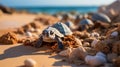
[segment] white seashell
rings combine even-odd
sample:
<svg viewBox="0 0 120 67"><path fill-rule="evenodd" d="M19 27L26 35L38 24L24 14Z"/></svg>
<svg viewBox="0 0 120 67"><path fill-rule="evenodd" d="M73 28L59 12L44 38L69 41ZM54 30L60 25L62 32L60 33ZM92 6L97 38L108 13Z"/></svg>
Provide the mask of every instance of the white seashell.
<svg viewBox="0 0 120 67"><path fill-rule="evenodd" d="M99 40L96 39L92 41L91 46L94 47L95 47L95 46L98 42Z"/></svg>
<svg viewBox="0 0 120 67"><path fill-rule="evenodd" d="M90 43L88 42L84 42L83 45L85 47L90 47Z"/></svg>
<svg viewBox="0 0 120 67"><path fill-rule="evenodd" d="M31 37L33 36L31 32L26 32L26 36Z"/></svg>
<svg viewBox="0 0 120 67"><path fill-rule="evenodd" d="M87 55L85 58L85 62L90 65L93 66L98 66L106 63L107 62L106 58L106 54L105 56L102 52L98 52L95 56Z"/></svg>
<svg viewBox="0 0 120 67"><path fill-rule="evenodd" d="M64 50L59 53L60 56L68 57L71 52L73 51L71 50L73 49L69 48L65 50Z"/></svg>
<svg viewBox="0 0 120 67"><path fill-rule="evenodd" d="M111 33L111 36L116 37L118 36L118 32L116 31L115 31Z"/></svg>
<svg viewBox="0 0 120 67"><path fill-rule="evenodd" d="M34 32L36 30L33 28L31 28L27 31Z"/></svg>
<svg viewBox="0 0 120 67"><path fill-rule="evenodd" d="M30 59L26 59L24 62L24 65L27 67L35 67L36 66L36 62L32 59L28 58Z"/></svg>
<svg viewBox="0 0 120 67"><path fill-rule="evenodd" d="M94 37L99 37L100 36L99 33L95 32L91 33L91 36Z"/></svg>

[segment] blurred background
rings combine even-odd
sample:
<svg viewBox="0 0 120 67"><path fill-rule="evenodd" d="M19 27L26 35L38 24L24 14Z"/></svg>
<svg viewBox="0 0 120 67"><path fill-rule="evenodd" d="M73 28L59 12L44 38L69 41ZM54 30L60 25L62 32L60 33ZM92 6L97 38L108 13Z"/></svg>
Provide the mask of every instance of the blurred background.
<svg viewBox="0 0 120 67"><path fill-rule="evenodd" d="M52 14L64 12L76 12L85 13L92 12L96 12L99 6L104 5L108 5L115 1L116 0L1 0L0 3L0 5L3 5L9 7L15 8L17 10L25 10L29 12L35 13L39 13L39 12Z"/></svg>

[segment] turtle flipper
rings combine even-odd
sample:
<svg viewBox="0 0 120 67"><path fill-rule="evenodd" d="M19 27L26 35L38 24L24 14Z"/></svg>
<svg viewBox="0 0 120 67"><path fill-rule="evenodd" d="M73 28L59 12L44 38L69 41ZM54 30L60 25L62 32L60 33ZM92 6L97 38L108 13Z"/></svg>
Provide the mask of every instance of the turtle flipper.
<svg viewBox="0 0 120 67"><path fill-rule="evenodd" d="M35 46L36 48L40 48L42 45L43 39L42 35L38 40Z"/></svg>
<svg viewBox="0 0 120 67"><path fill-rule="evenodd" d="M58 46L59 49L63 49L64 48L61 38L60 38L56 36L55 39L57 40Z"/></svg>

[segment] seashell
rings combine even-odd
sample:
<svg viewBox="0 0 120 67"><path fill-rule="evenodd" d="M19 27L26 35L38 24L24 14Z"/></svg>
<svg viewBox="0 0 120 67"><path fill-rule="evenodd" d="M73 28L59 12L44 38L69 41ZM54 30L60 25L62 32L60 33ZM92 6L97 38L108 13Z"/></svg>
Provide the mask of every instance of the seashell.
<svg viewBox="0 0 120 67"><path fill-rule="evenodd" d="M98 38L100 36L99 33L95 32L91 33L91 36L94 37Z"/></svg>
<svg viewBox="0 0 120 67"><path fill-rule="evenodd" d="M35 60L28 58L30 59L26 59L24 62L24 65L27 67L35 67L36 65L36 61L33 61Z"/></svg>
<svg viewBox="0 0 120 67"><path fill-rule="evenodd" d="M98 42L100 40L94 39L94 41L92 41L91 46L94 47L95 47L95 46Z"/></svg>
<svg viewBox="0 0 120 67"><path fill-rule="evenodd" d="M90 43L88 42L84 42L83 45L85 47L90 47Z"/></svg>
<svg viewBox="0 0 120 67"><path fill-rule="evenodd" d="M101 52L98 52L95 56L87 55L85 58L85 62L90 65L93 66L98 66L103 64L107 62L106 57L106 55Z"/></svg>
<svg viewBox="0 0 120 67"><path fill-rule="evenodd" d="M26 34L26 36L31 37L32 37L32 33L27 31Z"/></svg>
<svg viewBox="0 0 120 67"><path fill-rule="evenodd" d="M33 28L31 28L27 31L34 32L36 30Z"/></svg>
<svg viewBox="0 0 120 67"><path fill-rule="evenodd" d="M117 37L118 36L118 32L116 31L115 31L111 33L112 38L113 37Z"/></svg>

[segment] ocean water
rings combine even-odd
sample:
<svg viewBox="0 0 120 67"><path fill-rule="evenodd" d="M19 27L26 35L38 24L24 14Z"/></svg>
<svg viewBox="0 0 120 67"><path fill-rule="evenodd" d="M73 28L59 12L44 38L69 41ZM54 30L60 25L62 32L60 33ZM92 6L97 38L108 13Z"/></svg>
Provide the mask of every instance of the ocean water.
<svg viewBox="0 0 120 67"><path fill-rule="evenodd" d="M97 6L79 6L75 7L13 7L17 10L25 10L32 13L41 13L39 12L44 13L53 14L61 12L67 12L65 13L70 12L72 11L73 13L73 11L81 13L95 12L96 12L98 8Z"/></svg>

